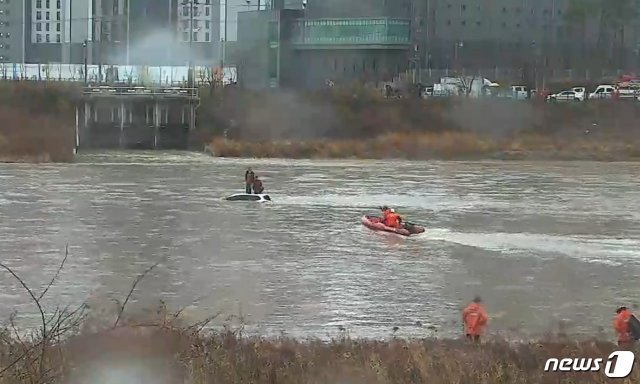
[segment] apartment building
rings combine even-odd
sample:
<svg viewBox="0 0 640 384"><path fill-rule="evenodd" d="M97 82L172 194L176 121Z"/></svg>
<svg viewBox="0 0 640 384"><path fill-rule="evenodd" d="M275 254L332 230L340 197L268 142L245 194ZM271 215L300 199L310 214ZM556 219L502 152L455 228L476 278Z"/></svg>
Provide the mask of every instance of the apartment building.
<svg viewBox="0 0 640 384"><path fill-rule="evenodd" d="M417 46L416 56L422 65L435 68L476 67L516 67L537 61L543 61L555 67L576 67L591 56L609 56L597 48L598 41L601 48L613 46L615 38L611 32L600 28L599 19L594 17L587 21L584 29L570 23L567 12L571 0L413 0L412 38ZM640 30L637 20L625 26L625 48L630 55L637 47Z"/></svg>
<svg viewBox="0 0 640 384"><path fill-rule="evenodd" d="M22 20L22 15L24 15L24 2L19 0L0 0L0 62L22 62L25 52L24 37L25 35Z"/></svg>
<svg viewBox="0 0 640 384"><path fill-rule="evenodd" d="M219 60L221 47L220 42L220 0L127 0L130 2L122 15L115 18L120 21L118 27L112 27L112 32L117 29L122 37L118 41L125 43L116 49L116 53L109 56L110 60L121 64L142 65L186 65L190 62L195 64L212 65Z"/></svg>
<svg viewBox="0 0 640 384"><path fill-rule="evenodd" d="M189 62L197 64L214 64L220 58L220 0L0 0L0 62L53 63L82 63L86 60L90 64L173 65L185 65Z"/></svg>

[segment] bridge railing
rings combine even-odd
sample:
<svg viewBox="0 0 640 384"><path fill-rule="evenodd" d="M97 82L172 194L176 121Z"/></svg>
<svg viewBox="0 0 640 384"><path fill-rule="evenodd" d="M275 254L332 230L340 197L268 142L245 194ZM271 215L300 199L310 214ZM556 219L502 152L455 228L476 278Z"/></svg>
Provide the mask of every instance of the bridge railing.
<svg viewBox="0 0 640 384"><path fill-rule="evenodd" d="M155 86L136 86L120 85L110 86L100 85L98 86L88 86L84 88L83 93L86 97L113 97L120 96L133 97L137 96L146 97L168 97L191 98L198 98L198 88Z"/></svg>
<svg viewBox="0 0 640 384"><path fill-rule="evenodd" d="M186 85L188 81L189 66L137 66L115 65L86 65L86 69L83 64L61 64L57 63L37 64L9 63L0 63L0 80L60 81L69 82L105 83L120 83L139 84L159 86L175 86ZM214 76L215 68L203 66L193 66L193 82L198 85L205 85L210 83ZM225 67L222 75L225 84L237 81L237 71L235 67Z"/></svg>

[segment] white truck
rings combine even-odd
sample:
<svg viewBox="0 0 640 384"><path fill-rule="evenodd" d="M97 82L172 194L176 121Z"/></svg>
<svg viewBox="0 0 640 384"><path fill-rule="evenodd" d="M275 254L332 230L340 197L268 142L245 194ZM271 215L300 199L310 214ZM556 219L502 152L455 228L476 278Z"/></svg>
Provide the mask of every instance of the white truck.
<svg viewBox="0 0 640 384"><path fill-rule="evenodd" d="M489 87L494 84L486 78L468 76L466 77L445 77L441 78L439 83L433 85L433 96L450 96L454 95L459 96L480 97L489 95Z"/></svg>

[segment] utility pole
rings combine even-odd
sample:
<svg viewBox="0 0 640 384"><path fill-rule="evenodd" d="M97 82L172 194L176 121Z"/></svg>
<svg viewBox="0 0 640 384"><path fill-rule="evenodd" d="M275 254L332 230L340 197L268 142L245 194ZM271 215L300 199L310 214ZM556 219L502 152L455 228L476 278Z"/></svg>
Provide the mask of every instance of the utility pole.
<svg viewBox="0 0 640 384"><path fill-rule="evenodd" d="M85 39L82 45L84 49L83 48L84 54L84 81L85 85L87 84L88 76L88 41L89 40Z"/></svg>
<svg viewBox="0 0 640 384"><path fill-rule="evenodd" d="M221 68L224 76L224 67L226 59L226 46L228 26L227 20L228 12L228 1L230 0L224 0L224 33L222 41L221 66L220 64Z"/></svg>
<svg viewBox="0 0 640 384"><path fill-rule="evenodd" d="M125 3L127 3L126 14L126 66L130 65L130 6L131 0L129 0Z"/></svg>

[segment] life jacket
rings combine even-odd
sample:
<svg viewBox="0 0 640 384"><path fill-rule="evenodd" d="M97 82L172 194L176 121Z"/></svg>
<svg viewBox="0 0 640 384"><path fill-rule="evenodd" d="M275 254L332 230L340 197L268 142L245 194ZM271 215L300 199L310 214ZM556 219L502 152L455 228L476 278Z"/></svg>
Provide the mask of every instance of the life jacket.
<svg viewBox="0 0 640 384"><path fill-rule="evenodd" d="M394 228L398 226L400 216L396 213L390 212L386 215L385 221L385 225L389 227L394 227Z"/></svg>
<svg viewBox="0 0 640 384"><path fill-rule="evenodd" d="M629 327L628 322L632 314L629 310L623 310L617 314L614 320L613 326L616 331L618 335L618 342L627 342L633 340L629 332Z"/></svg>
<svg viewBox="0 0 640 384"><path fill-rule="evenodd" d="M481 334L488 320L488 317L483 307L478 303L473 302L466 307L463 312L463 320L465 327L465 332L469 335L476 336Z"/></svg>

